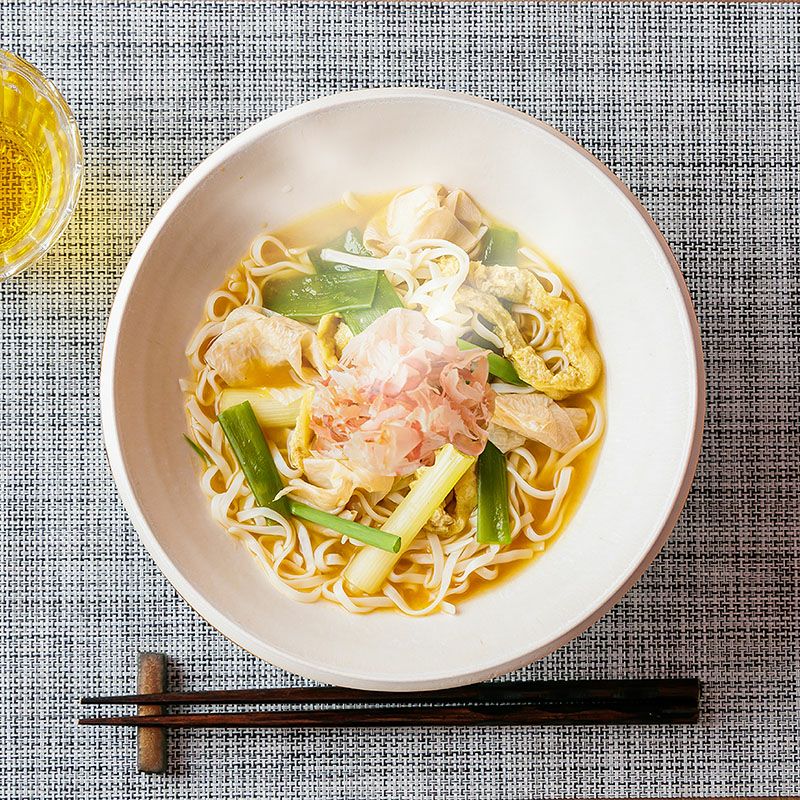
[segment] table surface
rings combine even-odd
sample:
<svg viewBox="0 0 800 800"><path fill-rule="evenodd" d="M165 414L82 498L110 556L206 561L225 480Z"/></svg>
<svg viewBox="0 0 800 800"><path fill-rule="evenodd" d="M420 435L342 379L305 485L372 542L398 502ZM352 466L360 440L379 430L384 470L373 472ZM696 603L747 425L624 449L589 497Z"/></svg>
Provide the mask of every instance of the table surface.
<svg viewBox="0 0 800 800"><path fill-rule="evenodd" d="M800 769L798 648L800 643L797 405L800 399L798 217L800 7L789 5L420 4L400 5L279 2L82 3L4 0L0 4L0 41L53 76L77 113L87 149L87 182L75 220L49 257L31 272L0 287L0 509L5 545L0 552L0 795L6 798L88 797L269 798L632 796L799 793ZM708 374L707 426L697 480L674 534L652 567L613 611L570 645L518 674L527 678L700 677L705 685L701 723L695 727L187 732L171 736L171 775L138 776L132 731L77 729L79 695L133 689L135 654L139 648L168 651L175 685L198 688L292 684L299 679L257 661L215 632L179 599L142 548L118 500L103 454L98 405L99 360L106 317L126 260L155 210L191 167L237 131L296 102L347 88L408 84L466 90L530 113L562 129L605 161L642 198L674 249L699 312Z"/></svg>

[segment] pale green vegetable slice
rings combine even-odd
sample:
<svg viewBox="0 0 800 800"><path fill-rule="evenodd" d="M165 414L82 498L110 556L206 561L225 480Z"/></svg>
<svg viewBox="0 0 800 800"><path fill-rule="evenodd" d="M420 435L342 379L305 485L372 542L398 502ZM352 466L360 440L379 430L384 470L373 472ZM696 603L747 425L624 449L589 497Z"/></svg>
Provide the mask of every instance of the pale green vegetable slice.
<svg viewBox="0 0 800 800"><path fill-rule="evenodd" d="M351 586L367 594L372 594L380 588L402 554L410 545L438 506L442 504L459 479L475 462L475 458L462 454L449 443L438 451L435 462L412 486L408 493L382 527L382 531L400 536L401 542L399 552L395 554L364 547L358 552L344 571L344 577Z"/></svg>

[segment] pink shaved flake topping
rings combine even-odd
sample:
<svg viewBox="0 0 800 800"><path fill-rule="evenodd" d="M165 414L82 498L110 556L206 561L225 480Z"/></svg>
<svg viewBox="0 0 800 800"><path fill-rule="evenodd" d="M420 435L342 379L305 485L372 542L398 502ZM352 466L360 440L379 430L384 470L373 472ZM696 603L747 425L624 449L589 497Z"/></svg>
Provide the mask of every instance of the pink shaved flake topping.
<svg viewBox="0 0 800 800"><path fill-rule="evenodd" d="M407 309L393 309L351 340L344 349L339 367L317 384L311 412L311 424L316 437L315 449L320 455L347 459L383 476L404 476L433 463L436 451L448 442L467 455L478 455L484 448L494 404L494 393L488 383L488 365L485 350L460 351L453 337L448 338L421 313Z"/></svg>

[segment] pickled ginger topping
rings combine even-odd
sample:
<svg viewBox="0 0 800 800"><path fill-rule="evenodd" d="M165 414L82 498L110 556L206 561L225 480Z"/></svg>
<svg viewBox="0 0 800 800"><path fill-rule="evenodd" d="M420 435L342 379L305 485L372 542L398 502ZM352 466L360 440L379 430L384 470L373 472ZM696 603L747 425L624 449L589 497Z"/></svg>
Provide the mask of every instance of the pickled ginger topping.
<svg viewBox="0 0 800 800"><path fill-rule="evenodd" d="M488 364L485 350L458 350L454 339L435 326L420 312L407 309L392 309L345 345L338 368L330 371L317 385L311 410L311 425L316 437L314 449L319 455L346 459L383 476L404 476L433 463L436 451L448 442L466 455L478 455L484 448L494 407L494 393L488 383Z"/></svg>

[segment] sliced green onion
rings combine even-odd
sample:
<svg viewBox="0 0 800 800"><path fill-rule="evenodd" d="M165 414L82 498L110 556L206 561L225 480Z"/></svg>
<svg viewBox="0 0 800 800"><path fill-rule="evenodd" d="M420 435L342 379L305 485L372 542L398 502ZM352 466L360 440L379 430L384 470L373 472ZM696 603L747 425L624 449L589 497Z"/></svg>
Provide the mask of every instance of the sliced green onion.
<svg viewBox="0 0 800 800"><path fill-rule="evenodd" d="M263 290L263 302L265 307L288 317L320 317L326 314L345 310L370 308L376 291L377 273L367 270L349 270L310 275L300 275L268 281Z"/></svg>
<svg viewBox="0 0 800 800"><path fill-rule="evenodd" d="M495 353L488 351L488 361L489 373L507 383L515 385L524 386L528 385L521 379L512 363L507 359ZM466 350L478 347L478 345L460 338L457 342L459 349Z"/></svg>
<svg viewBox="0 0 800 800"><path fill-rule="evenodd" d="M354 335L362 332L373 322L393 308L402 308L403 304L392 285L384 273L380 272L377 279L375 295L372 304L369 308L345 311L341 314L345 322Z"/></svg>
<svg viewBox="0 0 800 800"><path fill-rule="evenodd" d="M222 390L219 399L219 410L223 411L248 400L260 425L267 428L276 427L291 427L295 425L300 409L300 404L304 395L309 390L298 387L296 391L285 389L274 392L268 388L227 388ZM288 403L283 402L279 397L283 398L287 396L292 397Z"/></svg>
<svg viewBox="0 0 800 800"><path fill-rule="evenodd" d="M522 386L527 386L528 384L520 378L512 362L505 358L493 352L488 352L488 360L489 372L496 377L507 383Z"/></svg>
<svg viewBox="0 0 800 800"><path fill-rule="evenodd" d="M477 492L478 496L477 515L477 542L489 544L509 544L511 540L510 527L507 472L505 455L489 441L477 461Z"/></svg>
<svg viewBox="0 0 800 800"><path fill-rule="evenodd" d="M393 287L383 272L376 272L377 276L375 293L371 306L366 308L342 310L342 318L355 336L365 330L371 323L393 308L404 306ZM369 271L354 267L340 264L322 259L321 254L322 250L332 250L362 256L373 256L363 243L361 233L357 228L352 228L325 247L309 251L309 255L319 274L332 271L345 272L358 272Z"/></svg>
<svg viewBox="0 0 800 800"><path fill-rule="evenodd" d="M218 419L240 465L258 505L268 507L286 517L293 515L341 533L375 547L394 553L400 549L400 537L351 521L342 519L337 516L289 499L285 496L274 499L284 487L268 445L249 402L245 401L220 413Z"/></svg>
<svg viewBox="0 0 800 800"><path fill-rule="evenodd" d="M371 256L372 252L364 245L362 235L360 230L356 228L351 228L345 233L344 244L345 251L355 255Z"/></svg>
<svg viewBox="0 0 800 800"><path fill-rule="evenodd" d="M482 263L489 265L515 266L517 262L517 253L519 245L519 237L517 232L508 228L492 227L487 231Z"/></svg>
<svg viewBox="0 0 800 800"><path fill-rule="evenodd" d="M398 553L402 544L400 537L377 528L372 528L337 516L296 501L290 499L289 504L293 515L390 553Z"/></svg>
<svg viewBox="0 0 800 800"><path fill-rule="evenodd" d="M284 488L280 475L275 464L263 433L249 402L245 401L220 413L218 419L240 465L258 505L270 508L287 518L290 514L289 502L285 496L276 499L276 495Z"/></svg>
<svg viewBox="0 0 800 800"><path fill-rule="evenodd" d="M321 258L322 250L327 249L347 252L354 255L371 256L372 254L363 244L361 231L357 228L350 228L334 240L323 247L310 249L307 254L318 273L329 271L333 269L342 268L346 271L352 268L342 265L337 265L333 262L329 262Z"/></svg>
<svg viewBox="0 0 800 800"><path fill-rule="evenodd" d="M188 436L183 433L183 437L195 453L202 459L204 463L208 464L209 460L207 455L203 449L199 447L199 445Z"/></svg>
<svg viewBox="0 0 800 800"><path fill-rule="evenodd" d="M474 458L462 454L450 444L446 444L437 453L435 463L418 479L381 528L385 532L398 535L401 539L400 551L392 554L368 550L359 551L345 569L344 577L354 587L368 594L373 594L381 587L401 555L411 544L437 507L441 505L460 478L475 462Z"/></svg>

